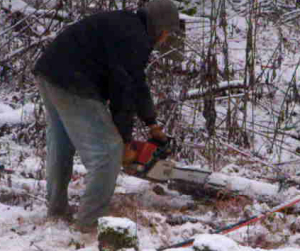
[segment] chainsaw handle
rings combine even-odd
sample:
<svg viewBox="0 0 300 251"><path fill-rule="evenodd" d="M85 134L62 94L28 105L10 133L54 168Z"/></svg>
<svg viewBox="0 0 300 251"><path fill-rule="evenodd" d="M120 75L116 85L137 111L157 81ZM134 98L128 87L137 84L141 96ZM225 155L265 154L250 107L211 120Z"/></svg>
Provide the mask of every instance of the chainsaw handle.
<svg viewBox="0 0 300 251"><path fill-rule="evenodd" d="M169 137L167 137L167 141L163 142L159 140L153 138L149 138L147 141L147 142L155 144L159 147L165 147L166 145L170 145L170 143L173 138Z"/></svg>

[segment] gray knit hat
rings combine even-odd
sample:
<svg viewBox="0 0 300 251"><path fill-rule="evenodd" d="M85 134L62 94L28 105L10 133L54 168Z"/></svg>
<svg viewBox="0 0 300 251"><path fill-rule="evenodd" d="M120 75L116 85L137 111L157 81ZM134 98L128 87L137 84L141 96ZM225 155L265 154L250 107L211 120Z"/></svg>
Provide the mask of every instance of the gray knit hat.
<svg viewBox="0 0 300 251"><path fill-rule="evenodd" d="M171 32L180 30L179 29L179 14L176 5L170 0L154 0L150 2L145 6L145 10L147 13L147 27L149 35L156 39L160 36L163 30L166 30Z"/></svg>

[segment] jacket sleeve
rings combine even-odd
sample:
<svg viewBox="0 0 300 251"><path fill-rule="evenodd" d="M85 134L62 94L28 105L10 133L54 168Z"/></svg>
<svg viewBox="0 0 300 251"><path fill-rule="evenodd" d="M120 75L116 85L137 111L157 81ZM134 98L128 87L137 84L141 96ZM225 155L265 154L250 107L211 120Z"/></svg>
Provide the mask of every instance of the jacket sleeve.
<svg viewBox="0 0 300 251"><path fill-rule="evenodd" d="M110 71L112 72L111 79L110 78L111 84L109 85L110 101L110 109L112 114L113 120L119 131L125 143L131 141L132 137L133 119L136 113L140 119L145 122L146 125L155 124L156 122L156 116L153 101L148 87L145 82L144 72L139 79L135 76L130 76L128 72L121 66L116 66Z"/></svg>
<svg viewBox="0 0 300 251"><path fill-rule="evenodd" d="M124 37L122 34L122 39L118 43L110 44L105 39L104 43L108 65L109 77L109 88L110 109L111 109L114 121L125 142L131 140L133 119L136 114L137 116L148 125L156 123L156 116L153 103L148 86L146 85L145 78L144 68L146 65L150 51L150 48L146 34L141 26L137 24L136 28L126 32Z"/></svg>
<svg viewBox="0 0 300 251"><path fill-rule="evenodd" d="M115 110L112 108L110 108L113 120L125 144L131 141L132 139L133 122L134 118L134 113L121 111L119 110Z"/></svg>
<svg viewBox="0 0 300 251"><path fill-rule="evenodd" d="M155 109L152 97L151 96L150 90L147 84L146 84L144 71L141 68L140 75L135 78L136 83L135 94L136 98L135 99L135 105L137 114L140 119L145 122L146 125L156 124L156 116Z"/></svg>

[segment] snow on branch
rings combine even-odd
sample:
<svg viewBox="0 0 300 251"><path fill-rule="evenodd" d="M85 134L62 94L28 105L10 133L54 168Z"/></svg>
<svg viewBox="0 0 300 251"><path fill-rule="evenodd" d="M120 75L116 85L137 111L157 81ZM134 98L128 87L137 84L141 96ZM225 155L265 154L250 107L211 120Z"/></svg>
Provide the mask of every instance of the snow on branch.
<svg viewBox="0 0 300 251"><path fill-rule="evenodd" d="M220 83L219 84L218 88L214 89L214 93L219 92L221 92L236 89L245 89L246 87L243 83L243 81L241 80L235 80L233 81L224 81ZM187 99L202 97L206 95L206 94L210 91L206 89L202 90L198 89L192 89L194 90L189 90L187 93Z"/></svg>
<svg viewBox="0 0 300 251"><path fill-rule="evenodd" d="M15 57L25 53L32 48L39 45L47 40L52 39L56 36L56 33L52 33L52 34L43 37L31 43L30 45L19 48L13 51L6 55L4 59L0 61L0 64L4 64L9 61Z"/></svg>
<svg viewBox="0 0 300 251"><path fill-rule="evenodd" d="M30 15L34 14L39 15L51 16L53 18L65 19L68 18L68 13L64 11L58 11L54 9L51 10L37 9L34 8L23 1L21 0L14 0L12 1L4 1L1 6L1 8L12 13L19 12L25 15ZM54 14L54 18L53 16Z"/></svg>
<svg viewBox="0 0 300 251"><path fill-rule="evenodd" d="M18 109L14 110L9 106L4 104L0 103L0 127L4 125L11 125L29 123L33 121L34 121L34 104L30 103L29 103Z"/></svg>

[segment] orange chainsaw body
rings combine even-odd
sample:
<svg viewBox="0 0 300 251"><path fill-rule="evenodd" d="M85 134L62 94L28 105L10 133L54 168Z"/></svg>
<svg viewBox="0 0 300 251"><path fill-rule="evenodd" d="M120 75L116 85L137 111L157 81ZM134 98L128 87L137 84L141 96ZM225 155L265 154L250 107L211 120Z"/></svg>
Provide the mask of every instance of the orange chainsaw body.
<svg viewBox="0 0 300 251"><path fill-rule="evenodd" d="M204 169L195 170L195 168L188 168L176 166L176 162L165 159L173 152L169 145L164 146L150 139L150 140L146 142L138 141L132 141L132 147L136 152L136 158L134 162L128 167L124 168L125 173L141 178L153 181L166 182L170 180L177 181L182 181L190 182L198 184L204 184L209 176L212 172L208 170Z"/></svg>
<svg viewBox="0 0 300 251"><path fill-rule="evenodd" d="M133 141L132 144L133 149L137 151L137 158L135 162L140 165L144 165L148 163L151 159L154 152L157 150L158 146L158 145L152 142L146 141L148 142L137 141Z"/></svg>
<svg viewBox="0 0 300 251"><path fill-rule="evenodd" d="M136 157L132 164L124 169L124 170L127 174L136 176L141 177L146 177L149 172L153 167L157 165L157 163L166 158L171 152L169 148L168 149L168 145L162 146L162 144L151 139L146 142L139 141L135 140L131 142L131 146L132 148L136 153Z"/></svg>

